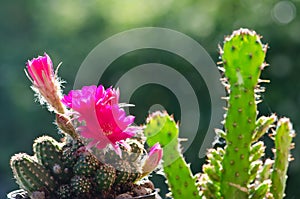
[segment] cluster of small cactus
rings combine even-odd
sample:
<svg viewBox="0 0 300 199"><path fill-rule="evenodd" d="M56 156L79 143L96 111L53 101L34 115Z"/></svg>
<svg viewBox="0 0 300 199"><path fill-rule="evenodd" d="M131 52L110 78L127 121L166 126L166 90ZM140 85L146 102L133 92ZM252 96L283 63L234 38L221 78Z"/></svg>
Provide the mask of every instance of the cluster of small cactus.
<svg viewBox="0 0 300 199"><path fill-rule="evenodd" d="M258 84L267 81L259 79L260 73L267 64L264 62L267 46L261 43L261 37L254 32L247 29L242 29L234 31L232 35L225 38L223 49L220 50L223 66L219 68L225 76L221 80L227 91L229 97L224 97L227 101L227 105L224 123L224 131L220 129L215 130L219 138L225 140L225 146L212 148L207 151L207 161L202 168L203 172L193 175L188 165L181 154L178 136L178 127L171 116L166 113L154 113L148 118L148 122L146 126L145 133L149 145L159 141L164 148L163 167L166 178L171 192L170 194L174 199L189 198L224 199L272 199L282 199L284 195L287 173L288 164L291 159L290 151L293 147L292 139L295 134L291 124L288 118L277 119L276 115L257 117L258 113L257 108L259 102L259 93L264 90ZM265 157L265 151L266 147L261 138L268 133L275 142L274 155L274 160Z"/></svg>
<svg viewBox="0 0 300 199"><path fill-rule="evenodd" d="M36 139L33 144L33 156L23 153L16 154L11 158L10 165L17 183L27 194L32 199L110 199L133 198L137 196L152 195L155 191L153 183L146 177L158 166L162 156L162 149L158 143L147 152L142 127L133 126L134 116L126 116L125 110L119 104L119 90L111 87L106 89L101 85L86 86L79 90L72 90L69 94L62 97L60 82L53 69L52 62L49 56L46 54L27 62L27 75L33 84L32 88L38 96L41 103L47 103L49 110L57 115L55 122L62 137L61 142L45 135ZM23 198L19 193L18 198Z"/></svg>
<svg viewBox="0 0 300 199"><path fill-rule="evenodd" d="M138 189L135 182L142 177L142 168L140 164L140 159L143 155L143 145L140 139L131 139L129 143L132 148L122 150L122 158L117 155L114 150L108 149L100 155L96 156L88 150L81 140L71 140L62 142L58 142L49 136L42 136L35 140L33 146L34 155L30 156L24 153L20 153L13 156L10 163L16 180L20 187L29 192L34 199L38 193L40 198L55 198L59 199L78 198L117 198L118 195L132 191L134 196L150 194L153 190L153 185L149 187L148 181L146 187L140 186Z"/></svg>

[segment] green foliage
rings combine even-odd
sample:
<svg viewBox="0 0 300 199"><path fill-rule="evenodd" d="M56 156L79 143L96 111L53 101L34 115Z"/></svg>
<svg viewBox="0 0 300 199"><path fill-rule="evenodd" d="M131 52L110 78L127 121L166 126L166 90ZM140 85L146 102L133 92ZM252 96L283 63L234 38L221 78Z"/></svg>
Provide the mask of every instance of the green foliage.
<svg viewBox="0 0 300 199"><path fill-rule="evenodd" d="M196 179L191 172L189 166L185 161L181 153L179 140L178 138L179 134L178 127L173 118L166 113L162 113L156 112L148 118L144 133L147 138L147 145L152 146L159 141L164 150L163 161L163 169L170 189L172 193L172 197L175 199L190 198L200 198L196 184Z"/></svg>

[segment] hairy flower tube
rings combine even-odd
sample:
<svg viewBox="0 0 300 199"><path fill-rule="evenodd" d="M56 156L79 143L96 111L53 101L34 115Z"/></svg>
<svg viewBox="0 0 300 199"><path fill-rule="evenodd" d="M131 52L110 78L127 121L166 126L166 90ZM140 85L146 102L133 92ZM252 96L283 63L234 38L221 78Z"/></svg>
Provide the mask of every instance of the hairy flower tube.
<svg viewBox="0 0 300 199"><path fill-rule="evenodd" d="M149 153L147 158L144 163L143 168L143 174L144 176L148 174L154 170L158 165L161 159L162 159L163 151L159 143L156 143L156 144L152 146Z"/></svg>
<svg viewBox="0 0 300 199"><path fill-rule="evenodd" d="M33 84L32 89L38 94L40 101L41 104L47 102L50 106L52 108L58 113L64 113L64 109L60 98L61 94L60 85L59 81L57 79L53 69L53 64L49 56L45 53L44 52L44 56L38 56L38 57L28 61L26 65L27 72L25 69L25 72L32 83Z"/></svg>
<svg viewBox="0 0 300 199"><path fill-rule="evenodd" d="M78 129L83 137L91 139L89 146L95 146L100 149L104 148L110 144L120 156L121 152L118 143L125 144L124 140L133 136L139 128L130 125L134 122L134 116L127 116L124 109L120 108L118 103L119 99L119 90L111 88L105 89L102 85L98 86L93 85L91 86L85 86L80 90L73 90L69 92L69 94L63 97L62 102L67 106L75 111L75 116L77 113L77 118L83 125L79 126Z"/></svg>

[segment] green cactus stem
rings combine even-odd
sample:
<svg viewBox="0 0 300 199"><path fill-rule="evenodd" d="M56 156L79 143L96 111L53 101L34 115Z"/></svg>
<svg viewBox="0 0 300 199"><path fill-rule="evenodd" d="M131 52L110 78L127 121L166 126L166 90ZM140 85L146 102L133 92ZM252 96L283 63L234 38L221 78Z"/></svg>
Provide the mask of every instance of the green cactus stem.
<svg viewBox="0 0 300 199"><path fill-rule="evenodd" d="M166 176L168 184L172 193L172 197L175 199L180 199L184 198L195 199L200 198L198 190L196 184L196 178L192 174L188 164L185 161L181 153L179 141L178 137L179 133L178 127L173 118L165 112L163 113L157 112L153 114L147 119L147 123L145 128L144 133L147 138L147 143L151 148L155 143L159 142L164 151L163 160L163 166L164 172Z"/></svg>
<svg viewBox="0 0 300 199"><path fill-rule="evenodd" d="M34 142L33 146L33 150L36 156L39 163L44 165L46 168L51 169L57 164L63 167L63 164L61 159L62 157L61 151L61 147L59 143L51 137L49 136L44 136L37 138Z"/></svg>
<svg viewBox="0 0 300 199"><path fill-rule="evenodd" d="M290 156L290 149L293 147L292 140L295 134L291 124L288 118L283 118L278 121L278 122L274 137L275 141L275 161L271 177L272 182L271 191L274 197L274 199L282 199L284 196L284 192L286 183L287 175L287 169L289 164Z"/></svg>
<svg viewBox="0 0 300 199"><path fill-rule="evenodd" d="M56 140L49 136L41 136L35 140L33 146L33 150L37 159L37 161L50 171L53 176L60 181L64 182L68 181L70 177L70 173L69 169L65 167L65 165L62 160L62 143L57 142Z"/></svg>
<svg viewBox="0 0 300 199"><path fill-rule="evenodd" d="M34 158L24 153L20 153L15 155L11 158L10 164L15 178L20 187L26 190L31 193L37 191L41 191L54 192L58 184L57 182L47 169L43 166L38 163Z"/></svg>
<svg viewBox="0 0 300 199"><path fill-rule="evenodd" d="M228 106L228 110L225 117L226 143L227 144L224 157L222 163L223 170L221 176L220 186L222 195L225 199L230 198L237 198L239 199L248 198L249 195L247 186L248 186L250 179L249 168L250 170L250 148L253 135L256 129L257 104L255 92L254 88L257 88L260 74L265 64L263 64L266 52L266 47L261 43L260 38L254 31L250 31L247 29L239 29L241 30L234 31L232 35L226 38L223 49L221 52L222 59L225 71L225 84L229 93Z"/></svg>

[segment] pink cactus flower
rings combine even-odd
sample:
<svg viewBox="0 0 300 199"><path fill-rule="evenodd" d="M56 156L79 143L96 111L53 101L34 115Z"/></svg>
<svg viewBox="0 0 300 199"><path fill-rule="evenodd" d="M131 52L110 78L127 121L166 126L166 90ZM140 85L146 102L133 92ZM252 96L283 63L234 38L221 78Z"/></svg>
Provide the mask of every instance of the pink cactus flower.
<svg viewBox="0 0 300 199"><path fill-rule="evenodd" d="M40 97L40 101L42 104L46 102L59 113L63 113L64 109L60 100L61 93L60 88L60 84L56 78L55 75L52 62L49 56L45 53L44 56L38 56L38 57L28 61L26 65L27 72L25 69L26 74L33 84L32 88Z"/></svg>
<svg viewBox="0 0 300 199"><path fill-rule="evenodd" d="M62 102L67 106L75 111L77 115L79 121L84 121L84 125L77 127L83 137L90 139L89 147L94 146L100 149L105 148L109 144L114 147L115 150L120 156L121 152L118 143L122 144L124 140L131 137L135 134L138 129L138 127L131 126L134 121L134 116L126 116L124 109L120 108L118 104L119 98L119 90L117 89L109 88L105 90L101 84L99 87L93 86L85 86L80 90L73 90L69 92L69 94L63 97Z"/></svg>
<svg viewBox="0 0 300 199"><path fill-rule="evenodd" d="M149 153L147 158L144 163L142 170L143 170L143 175L146 175L153 171L158 165L162 158L163 152L163 151L159 143L156 143L156 144L152 146Z"/></svg>

